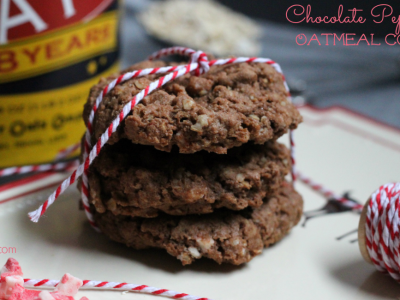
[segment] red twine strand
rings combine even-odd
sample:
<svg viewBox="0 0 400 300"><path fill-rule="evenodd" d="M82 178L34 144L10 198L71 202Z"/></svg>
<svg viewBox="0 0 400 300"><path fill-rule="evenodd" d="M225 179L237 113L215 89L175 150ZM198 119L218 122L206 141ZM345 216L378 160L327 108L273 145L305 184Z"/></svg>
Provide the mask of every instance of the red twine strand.
<svg viewBox="0 0 400 300"><path fill-rule="evenodd" d="M83 280L83 286L79 289L94 290L112 290L129 291L138 292L146 294L163 296L175 299L188 300L212 300L208 298L200 297L184 293L181 293L166 289L162 289L145 285L139 285L128 283L123 282L123 283L103 281ZM31 279L24 279L24 287L55 287L59 284L59 280L42 279L43 280Z"/></svg>

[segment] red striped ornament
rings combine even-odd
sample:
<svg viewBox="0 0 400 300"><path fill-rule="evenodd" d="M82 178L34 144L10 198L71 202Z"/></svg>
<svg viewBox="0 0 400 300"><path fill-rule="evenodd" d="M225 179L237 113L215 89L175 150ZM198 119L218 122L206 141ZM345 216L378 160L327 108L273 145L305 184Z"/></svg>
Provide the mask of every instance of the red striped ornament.
<svg viewBox="0 0 400 300"><path fill-rule="evenodd" d="M400 190L400 182L395 183L390 183L383 185L372 194L364 209L360 220L359 241L361 252L366 260L373 263L378 270L385 273L389 273L391 277L400 282Z"/></svg>

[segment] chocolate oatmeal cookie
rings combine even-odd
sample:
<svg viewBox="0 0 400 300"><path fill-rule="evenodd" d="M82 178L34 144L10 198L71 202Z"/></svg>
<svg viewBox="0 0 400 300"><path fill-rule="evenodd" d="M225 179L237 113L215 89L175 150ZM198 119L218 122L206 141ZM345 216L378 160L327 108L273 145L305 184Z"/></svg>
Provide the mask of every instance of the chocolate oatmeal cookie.
<svg viewBox="0 0 400 300"><path fill-rule="evenodd" d="M190 264L196 259L206 257L214 260L219 263L225 262L237 265L250 261L253 257L261 253L263 248L267 247L283 238L299 221L302 213L302 198L293 188L291 184L284 182L276 194L265 199L261 207L254 209L250 208L240 211L219 210L211 214L198 216L185 216L181 217L164 215L151 219L120 216L116 216L109 212L95 214L95 218L102 231L113 240L127 245L136 249L142 249L150 247L164 248L170 254L178 258L185 265Z"/></svg>
<svg viewBox="0 0 400 300"><path fill-rule="evenodd" d="M224 155L202 151L191 154L180 154L176 148L171 153L156 150L154 147L134 144L128 140L123 139L113 145L107 145L102 151L91 167L89 172L90 200L98 212L102 213L108 210L117 215L122 215L146 217L155 217L161 212L173 215L202 214L210 213L218 208L224 207L233 210L241 210L248 206L255 207L261 206L263 198L275 192L281 185L290 169L290 157L288 149L283 145L276 142L269 142L264 145L257 145L250 143L230 149Z"/></svg>
<svg viewBox="0 0 400 300"><path fill-rule="evenodd" d="M268 141L275 140L290 129L295 129L302 119L295 107L288 101L281 74L268 64L255 63L249 64L244 63L222 66L212 66L210 71L198 77L188 74L169 83L149 95L138 104L109 140L110 145L125 137L136 144L151 145L157 149L170 152L175 144L181 153L192 153L202 150L223 154L230 148L239 146L251 141L257 144L263 144ZM93 122L94 133L92 139L94 143L106 129L127 102L140 91L162 75L149 75L140 78L132 79L118 85L106 96L98 109ZM102 79L91 91L84 109L84 119L87 123L89 113L96 98L105 86L118 75ZM153 62L147 61L134 65L121 73L137 69L165 66L164 62L159 61Z"/></svg>

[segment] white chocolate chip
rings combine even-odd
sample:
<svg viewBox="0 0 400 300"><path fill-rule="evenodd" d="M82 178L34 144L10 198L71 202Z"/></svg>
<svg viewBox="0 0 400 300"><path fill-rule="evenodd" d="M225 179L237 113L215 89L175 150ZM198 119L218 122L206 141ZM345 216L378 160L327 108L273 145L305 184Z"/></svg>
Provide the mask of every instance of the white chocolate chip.
<svg viewBox="0 0 400 300"><path fill-rule="evenodd" d="M264 117L261 117L261 122L265 124L268 122L268 118L266 116L262 116Z"/></svg>
<svg viewBox="0 0 400 300"><path fill-rule="evenodd" d="M197 248L193 247L189 247L188 250L193 257L195 258L199 258L201 257L200 253Z"/></svg>
<svg viewBox="0 0 400 300"><path fill-rule="evenodd" d="M197 123L193 125L192 124L191 129L192 131L201 132L202 132L202 126L198 123Z"/></svg>
<svg viewBox="0 0 400 300"><path fill-rule="evenodd" d="M204 127L209 125L208 120L208 116L206 115L202 115L198 116L198 122Z"/></svg>
<svg viewBox="0 0 400 300"><path fill-rule="evenodd" d="M209 126L208 117L207 115L199 115L197 119L197 123L191 126L191 130L194 131L199 132L203 131L203 127Z"/></svg>
<svg viewBox="0 0 400 300"><path fill-rule="evenodd" d="M238 240L240 239L236 238L232 241L232 245L234 246L238 245L240 241Z"/></svg>
<svg viewBox="0 0 400 300"><path fill-rule="evenodd" d="M203 252L205 252L211 248L214 244L215 243L213 239L209 238L205 239L206 238L197 238L196 241L199 246Z"/></svg>
<svg viewBox="0 0 400 300"><path fill-rule="evenodd" d="M191 259L189 255L190 254L185 253L181 253L181 254L176 257L180 260L180 261L190 263Z"/></svg>
<svg viewBox="0 0 400 300"><path fill-rule="evenodd" d="M256 255L260 254L262 251L263 250L253 250L253 251L255 254Z"/></svg>
<svg viewBox="0 0 400 300"><path fill-rule="evenodd" d="M199 92L200 97L201 96L203 96L207 94L207 90L203 89Z"/></svg>
<svg viewBox="0 0 400 300"><path fill-rule="evenodd" d="M184 98L186 99L183 99L183 106L184 110L191 110L194 104L195 104L194 101L188 98Z"/></svg>
<svg viewBox="0 0 400 300"><path fill-rule="evenodd" d="M257 116L253 114L249 116L250 118L255 120L258 121L261 119Z"/></svg>
<svg viewBox="0 0 400 300"><path fill-rule="evenodd" d="M243 182L245 180L245 176L242 174L240 173L236 175L236 180L239 182Z"/></svg>

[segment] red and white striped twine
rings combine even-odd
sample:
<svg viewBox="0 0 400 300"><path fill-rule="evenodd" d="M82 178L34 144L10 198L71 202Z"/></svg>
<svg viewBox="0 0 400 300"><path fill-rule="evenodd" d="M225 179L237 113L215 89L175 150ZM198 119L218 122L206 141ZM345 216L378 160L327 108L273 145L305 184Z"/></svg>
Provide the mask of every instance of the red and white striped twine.
<svg viewBox="0 0 400 300"><path fill-rule="evenodd" d="M79 148L80 144L75 144L59 151L55 158L54 163L41 164L35 165L31 165L12 167L7 168L3 169L0 169L0 177L10 176L13 175L24 174L34 172L57 171L64 171L69 170L75 168L79 165L79 161L75 160L64 162L56 162L66 158L75 151Z"/></svg>
<svg viewBox="0 0 400 300"><path fill-rule="evenodd" d="M296 180L297 178L296 170L295 151L295 144L294 139L293 130L290 130L289 133L290 150L291 160L291 174L293 185Z"/></svg>
<svg viewBox="0 0 400 300"><path fill-rule="evenodd" d="M270 65L276 69L283 77L285 86L290 97L289 89L281 69L279 65L271 59L265 58L251 58L243 57L208 61L205 53L187 48L179 47L172 47L157 52L150 56L150 59L172 54L189 55L191 58L190 64L172 67L155 68L133 71L120 76L105 87L96 100L89 117L85 138L83 154L83 163L62 183L38 209L28 214L30 218L33 222L37 222L40 218L54 202L70 185L74 183L79 176L82 176L82 199L85 211L91 225L96 229L98 229L95 223L89 207L89 187L87 177L88 168L96 157L99 155L101 149L107 142L118 126L130 112L134 107L139 102L150 93L164 85L168 82L193 71L198 75L208 71L211 66L218 65L223 65L239 63L265 63ZM107 130L101 135L95 145L91 146L90 139L92 131L92 124L95 113L104 96L108 93L118 84L132 78L150 74L167 73L169 73L155 81L137 94L124 106L119 115L109 126ZM293 139L291 138L292 152L294 147ZM295 160L292 157L293 169Z"/></svg>
<svg viewBox="0 0 400 300"><path fill-rule="evenodd" d="M86 160L92 148L91 145L91 136L93 132L92 126L95 114L104 96L108 94L115 86L130 79L153 74L158 74L176 72L181 70L185 70L188 66L183 65L179 66L142 69L143 70L137 70L123 74L108 84L98 96L89 115L85 137L83 153L83 160ZM164 49L156 53L149 57L149 60L159 58L166 55L177 54L188 56L192 56L192 61L196 63L198 59L200 64L202 64L204 70L209 70L203 65L207 59L204 53L200 53L188 48L178 47ZM82 177L82 182L81 197L85 213L90 223L95 230L99 231L99 230L90 211L89 196L88 168L85 168ZM142 99L136 99L137 103Z"/></svg>
<svg viewBox="0 0 400 300"><path fill-rule="evenodd" d="M347 207L355 211L361 212L364 206L341 196L337 194L318 183L307 177L303 174L298 171L296 171L295 175L297 179L298 179L322 195L327 198L334 199L338 202Z"/></svg>
<svg viewBox="0 0 400 300"><path fill-rule="evenodd" d="M33 172L57 171L63 171L76 168L79 164L79 160L71 160L73 161L63 162L59 162L47 164L37 165L32 165L17 167L13 167L2 169L0 171L0 177L14 175L19 174L23 174Z"/></svg>
<svg viewBox="0 0 400 300"><path fill-rule="evenodd" d="M94 290L108 290L129 291L138 292L146 294L163 296L175 299L188 300L211 300L211 299L202 297L198 297L184 293L181 293L166 289L161 289L145 285L139 285L127 283L123 282L124 283L101 281L83 280L83 286L79 289ZM48 287L50 288L58 286L59 280L54 280L44 279L40 280L30 279L24 279L24 287L38 288L39 287Z"/></svg>
<svg viewBox="0 0 400 300"><path fill-rule="evenodd" d="M389 183L382 186L372 194L367 208L365 229L367 249L371 260L379 271L389 273L391 277L400 282L400 238L399 234L400 224L400 182L396 183Z"/></svg>

